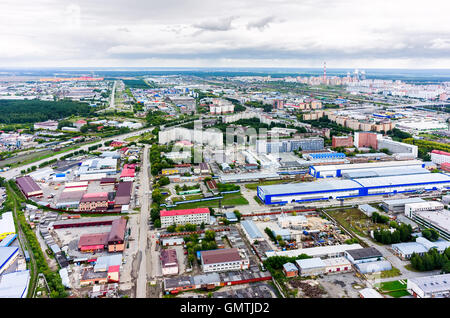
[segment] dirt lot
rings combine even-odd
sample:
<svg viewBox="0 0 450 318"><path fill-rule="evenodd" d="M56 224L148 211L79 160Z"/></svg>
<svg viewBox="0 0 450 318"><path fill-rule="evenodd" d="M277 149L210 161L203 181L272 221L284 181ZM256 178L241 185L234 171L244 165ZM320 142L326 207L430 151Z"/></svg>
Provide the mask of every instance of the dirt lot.
<svg viewBox="0 0 450 318"><path fill-rule="evenodd" d="M328 295L323 296L329 298L355 298L359 297L359 291L360 289L352 287L356 285L362 286L366 285L357 277L352 273L346 273L344 274L339 274L325 275L321 278L317 278L317 282L327 291Z"/></svg>

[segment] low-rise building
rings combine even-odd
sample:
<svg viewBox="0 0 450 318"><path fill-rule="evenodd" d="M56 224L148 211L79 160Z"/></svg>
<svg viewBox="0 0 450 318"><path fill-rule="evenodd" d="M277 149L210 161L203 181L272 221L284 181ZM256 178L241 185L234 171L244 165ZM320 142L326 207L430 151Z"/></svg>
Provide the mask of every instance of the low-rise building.
<svg viewBox="0 0 450 318"><path fill-rule="evenodd" d="M177 275L179 271L176 250L172 249L162 249L160 255L161 266L163 275Z"/></svg>
<svg viewBox="0 0 450 318"><path fill-rule="evenodd" d="M294 277L298 276L298 268L292 263L288 263L290 262L283 264L283 272L286 276L287 277Z"/></svg>
<svg viewBox="0 0 450 318"><path fill-rule="evenodd" d="M249 269L249 260L247 256L244 251L237 248L228 248L226 249L221 249L205 251L200 252L200 259L203 271L208 272L231 271Z"/></svg>
<svg viewBox="0 0 450 318"><path fill-rule="evenodd" d="M210 212L208 208L194 208L196 209L172 210L164 210L160 211L161 228L164 228L174 224L183 225L187 223L200 225L201 223L208 224L210 223Z"/></svg>
<svg viewBox="0 0 450 318"><path fill-rule="evenodd" d="M407 280L407 291L417 298L448 298L450 295L450 274L445 274L441 275L436 275L420 277L411 278Z"/></svg>
<svg viewBox="0 0 450 318"><path fill-rule="evenodd" d="M310 276L315 276L323 274L326 272L326 265L322 259L318 257L314 257L316 258L311 258L296 260L296 263L299 270L299 275L303 277Z"/></svg>
<svg viewBox="0 0 450 318"><path fill-rule="evenodd" d="M370 247L366 248L362 248L353 250L345 251L346 257L352 264L358 264L368 262L372 262L382 260L383 256L380 251L379 251L374 247Z"/></svg>

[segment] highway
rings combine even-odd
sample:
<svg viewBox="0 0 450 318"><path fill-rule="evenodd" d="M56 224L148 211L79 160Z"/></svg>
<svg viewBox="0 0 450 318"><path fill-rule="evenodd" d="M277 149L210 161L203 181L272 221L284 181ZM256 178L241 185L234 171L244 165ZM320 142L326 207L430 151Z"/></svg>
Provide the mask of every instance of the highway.
<svg viewBox="0 0 450 318"><path fill-rule="evenodd" d="M148 271L147 266L147 258L150 254L148 240L148 233L149 227L148 223L150 215L150 182L149 169L150 171L149 156L149 145L145 145L141 171L142 171L141 178L141 186L139 190L139 195L141 204L139 224L138 251L141 255L139 268L136 285L136 298L146 298L147 294L147 283L148 279L147 275Z"/></svg>
<svg viewBox="0 0 450 318"><path fill-rule="evenodd" d="M34 166L38 166L42 163L54 159L59 159L65 155L76 151L83 150L87 151L89 147L100 144L103 144L104 142L112 140L123 141L127 138L143 134L144 133L153 130L154 126L149 128L146 128L128 133L120 135L113 136L108 138L102 139L100 141L82 146L72 151L68 151L51 157L46 158L36 162L14 168L4 172L0 172L0 177L4 177L8 180L20 176L22 170L26 170Z"/></svg>

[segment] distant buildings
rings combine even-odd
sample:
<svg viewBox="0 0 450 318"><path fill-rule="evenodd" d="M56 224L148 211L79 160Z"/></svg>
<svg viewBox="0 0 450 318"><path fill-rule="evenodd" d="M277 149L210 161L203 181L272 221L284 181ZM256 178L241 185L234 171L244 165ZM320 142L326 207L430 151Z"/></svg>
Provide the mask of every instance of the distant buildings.
<svg viewBox="0 0 450 318"><path fill-rule="evenodd" d="M351 136L332 136L332 147L352 147L353 145L353 137Z"/></svg>
<svg viewBox="0 0 450 318"><path fill-rule="evenodd" d="M48 121L35 123L34 125L34 129L37 130L39 129L48 130L54 131L58 129L58 123L57 121L49 120Z"/></svg>
<svg viewBox="0 0 450 318"><path fill-rule="evenodd" d="M431 160L433 163L441 165L441 164L446 163L450 163L450 153L442 151L437 150L433 150L430 154L431 156Z"/></svg>
<svg viewBox="0 0 450 318"><path fill-rule="evenodd" d="M314 138L297 139L283 140L275 141L257 140L256 145L256 149L258 153L277 153L292 152L297 150L302 151L316 151L324 149L324 138L316 138L312 137Z"/></svg>

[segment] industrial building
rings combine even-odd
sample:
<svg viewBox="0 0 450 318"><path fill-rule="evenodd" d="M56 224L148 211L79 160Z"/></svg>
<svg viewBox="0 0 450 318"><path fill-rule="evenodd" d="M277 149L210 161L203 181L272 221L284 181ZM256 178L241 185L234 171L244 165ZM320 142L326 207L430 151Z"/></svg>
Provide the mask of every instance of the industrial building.
<svg viewBox="0 0 450 318"><path fill-rule="evenodd" d="M231 271L249 269L249 260L247 256L244 251L237 248L228 248L226 249L220 249L205 251L200 251L200 259L203 271L206 272Z"/></svg>
<svg viewBox="0 0 450 318"><path fill-rule="evenodd" d="M415 213L418 213L426 211L439 211L444 209L444 205L440 202L434 201L427 201L423 202L409 203L405 204L405 208L404 212L407 217L412 218Z"/></svg>
<svg viewBox="0 0 450 318"><path fill-rule="evenodd" d="M26 298L27 296L30 277L30 270L24 270L22 271L16 271L11 273L0 275L0 298Z"/></svg>
<svg viewBox="0 0 450 318"><path fill-rule="evenodd" d="M441 165L441 164L446 163L450 163L450 153L438 150L434 150L430 152L431 160L433 163Z"/></svg>
<svg viewBox="0 0 450 318"><path fill-rule="evenodd" d="M355 266L358 270L360 273L365 274L377 273L383 271L391 270L392 266L390 262L386 260L379 260L381 261L376 261L361 263L356 264Z"/></svg>
<svg viewBox="0 0 450 318"><path fill-rule="evenodd" d="M353 137L351 136L332 136L332 147L352 147L353 145Z"/></svg>
<svg viewBox="0 0 450 318"><path fill-rule="evenodd" d="M423 191L427 191L450 188L450 176L440 173L433 173L431 174L424 174L388 177L366 178L356 179L331 180L290 184L284 184L264 186L257 186L257 196L266 204L285 204L295 202L315 201L333 199L341 199L353 197L358 197L412 192Z"/></svg>
<svg viewBox="0 0 450 318"><path fill-rule="evenodd" d="M19 188L26 198L28 198L36 196L40 196L44 195L42 190L36 182L29 176L22 176L24 177L20 177L16 178L16 182Z"/></svg>
<svg viewBox="0 0 450 318"><path fill-rule="evenodd" d="M12 212L5 212L1 214L0 215L0 240L2 240L6 237L12 234L16 233L13 215Z"/></svg>
<svg viewBox="0 0 450 318"><path fill-rule="evenodd" d="M406 204L411 203L424 202L426 201L418 197L416 198L398 199L388 200L384 200L381 205L381 207L385 212L392 213L404 213L405 207Z"/></svg>
<svg viewBox="0 0 450 318"><path fill-rule="evenodd" d="M257 241L262 241L264 240L264 236L252 220L245 220L240 223L248 240L252 243L256 240Z"/></svg>
<svg viewBox="0 0 450 318"><path fill-rule="evenodd" d="M346 251L348 251L362 248L361 244L344 244L342 245L335 245L314 247L308 248L291 250L281 251L267 251L266 254L267 257L278 256L297 257L302 254L305 254L311 257L330 258L340 257L344 256Z"/></svg>
<svg viewBox="0 0 450 318"><path fill-rule="evenodd" d="M296 260L296 263L299 270L299 275L303 277L308 276L315 276L323 274L326 272L325 268L326 266L323 260L317 257L316 258L312 258Z"/></svg>
<svg viewBox="0 0 450 318"><path fill-rule="evenodd" d="M388 161L384 162L364 163L353 164L335 165L311 166L308 171L310 175L316 178L342 177L344 173L358 172L375 171L375 172L379 169L388 168L392 168L396 169L400 167L415 168L424 168L425 166L423 162L418 160L410 160L408 161Z"/></svg>
<svg viewBox="0 0 450 318"><path fill-rule="evenodd" d="M281 178L279 174L275 173L241 173L239 174L224 174L219 176L219 182L222 183L236 183L253 181L257 182L261 180L277 180Z"/></svg>
<svg viewBox="0 0 450 318"><path fill-rule="evenodd" d="M283 264L283 273L284 273L286 277L294 277L298 276L298 268L292 263L288 263L290 262Z"/></svg>
<svg viewBox="0 0 450 318"><path fill-rule="evenodd" d="M377 249L373 247L368 247L370 248L363 248L351 250L346 251L345 254L346 254L346 258L353 264L357 264L371 262L380 261L383 257L382 253L377 250Z"/></svg>
<svg viewBox="0 0 450 318"><path fill-rule="evenodd" d="M436 230L439 234L439 235L447 240L450 240L450 210L435 210L433 211L418 211L411 214L412 220L416 222L420 227L425 228L431 228Z"/></svg>
<svg viewBox="0 0 450 318"><path fill-rule="evenodd" d="M448 298L450 295L450 274L443 274L441 275L436 275L421 277L411 278L407 280L407 291L415 297L418 298Z"/></svg>
<svg viewBox="0 0 450 318"><path fill-rule="evenodd" d="M334 152L324 152L320 153L311 153L305 154L302 156L306 159L311 160L317 160L326 161L328 160L333 161L338 159L342 159L346 158L346 155L344 153Z"/></svg>
<svg viewBox="0 0 450 318"><path fill-rule="evenodd" d="M432 242L423 237L418 237L415 242L406 242L393 244L391 245L392 249L396 255L400 258L404 260L410 259L413 253L418 254L416 255L422 256L426 253L431 249L436 249L440 254L444 253L446 248L450 247L450 242L440 239L434 242Z"/></svg>
<svg viewBox="0 0 450 318"><path fill-rule="evenodd" d="M165 228L174 224L183 225L187 223L200 225L201 223L208 224L210 223L210 212L208 208L194 208L196 209L172 210L161 210L160 213L161 227Z"/></svg>
<svg viewBox="0 0 450 318"><path fill-rule="evenodd" d="M178 263L176 250L172 249L162 249L160 255L161 266L163 275L177 275L179 271L178 267Z"/></svg>
<svg viewBox="0 0 450 318"><path fill-rule="evenodd" d="M1 247L0 250L0 274L1 274L11 266L17 258L19 254L19 250L18 247Z"/></svg>

